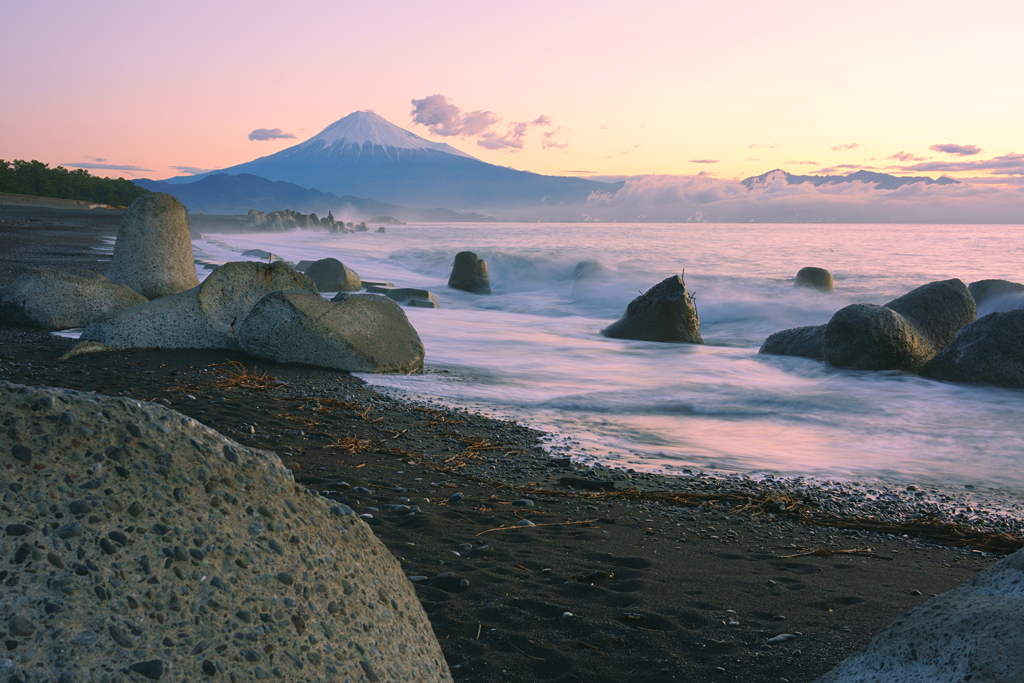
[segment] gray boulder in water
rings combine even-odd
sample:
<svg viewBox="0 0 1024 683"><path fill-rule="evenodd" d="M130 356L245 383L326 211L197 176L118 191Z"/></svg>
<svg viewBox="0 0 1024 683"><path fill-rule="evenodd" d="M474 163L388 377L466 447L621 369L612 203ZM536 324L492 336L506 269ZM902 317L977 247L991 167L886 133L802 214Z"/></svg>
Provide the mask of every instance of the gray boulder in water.
<svg viewBox="0 0 1024 683"><path fill-rule="evenodd" d="M1021 681L1024 670L1024 629L1019 628L1024 616L1024 551L1019 551L974 576L952 590L929 600L899 617L877 634L867 646L818 679L815 683L960 683L967 681L1011 683Z"/></svg>
<svg viewBox="0 0 1024 683"><path fill-rule="evenodd" d="M1024 309L1024 284L998 279L988 279L971 283L968 288L974 298L978 308L978 316L981 317L993 312L1003 312L1011 310Z"/></svg>
<svg viewBox="0 0 1024 683"><path fill-rule="evenodd" d="M477 294L491 294L488 269L486 261L480 258L474 252L464 251L457 254L454 260L453 267L448 283L449 287Z"/></svg>
<svg viewBox="0 0 1024 683"><path fill-rule="evenodd" d="M833 366L869 370L899 370L916 372L951 342L958 332L976 317L975 301L964 283L958 279L928 283L882 306L867 304L855 304L839 310L826 325L823 340L824 359Z"/></svg>
<svg viewBox="0 0 1024 683"><path fill-rule="evenodd" d="M125 285L112 282L102 274L80 269L37 268L18 275L0 297L0 317L16 323L53 330L83 327L93 321L111 313L147 302L147 298Z"/></svg>
<svg viewBox="0 0 1024 683"><path fill-rule="evenodd" d="M700 332L700 321L693 299L686 290L682 275L677 275L665 279L631 302L620 319L600 332L606 337L650 341L704 344Z"/></svg>
<svg viewBox="0 0 1024 683"><path fill-rule="evenodd" d="M400 563L352 511L299 485L274 452L241 446L193 419L158 404L61 389L26 387L0 381L0 422L18 427L0 431L0 488L4 494L0 557L17 581L17 590L0 590L0 627L8 641L0 665L4 681L97 681L110 670L114 680L133 681L407 681L451 683L451 676L426 615ZM263 624L260 615L278 615L273 624ZM224 638L230 632L245 632L245 638ZM106 452L102 466L90 461Z"/></svg>
<svg viewBox="0 0 1024 683"><path fill-rule="evenodd" d="M364 286L358 274L335 258L325 258L308 265L304 271L307 276L311 278L321 292L352 292L361 290Z"/></svg>
<svg viewBox="0 0 1024 683"><path fill-rule="evenodd" d="M314 293L297 291L276 291L267 295L255 305L238 330L239 347L250 355L275 361L301 363L355 372L394 373L411 373L423 368L424 349L420 339L400 306L385 296L370 294L338 294L331 303Z"/></svg>
<svg viewBox="0 0 1024 683"><path fill-rule="evenodd" d="M825 325L807 326L788 329L777 332L769 336L759 349L759 353L771 355L782 355L804 357L819 360L824 360L823 342Z"/></svg>
<svg viewBox="0 0 1024 683"><path fill-rule="evenodd" d="M88 325L81 336L83 340L96 341L116 349L151 348L212 348L237 349L237 329L254 305L268 293L277 290L302 290L320 295L312 281L283 262L278 261L271 264L256 262L231 262L218 267L198 287L121 311Z"/></svg>
<svg viewBox="0 0 1024 683"><path fill-rule="evenodd" d="M578 262L574 268L572 279L571 295L575 298L586 296L594 287L605 280L611 275L611 271L598 261L590 260Z"/></svg>
<svg viewBox="0 0 1024 683"><path fill-rule="evenodd" d="M1024 388L1024 309L991 313L964 327L954 340L920 370L922 376L945 381L976 384L985 384L1013 388Z"/></svg>
<svg viewBox="0 0 1024 683"><path fill-rule="evenodd" d="M815 267L803 267L797 274L795 280L795 285L813 288L823 291L834 291L834 283L832 274L826 269Z"/></svg>
<svg viewBox="0 0 1024 683"><path fill-rule="evenodd" d="M170 295L192 288L199 284L195 269L190 234L184 206L173 196L163 193L149 193L134 200L121 218L112 259L106 275L111 281L126 285L149 299Z"/></svg>

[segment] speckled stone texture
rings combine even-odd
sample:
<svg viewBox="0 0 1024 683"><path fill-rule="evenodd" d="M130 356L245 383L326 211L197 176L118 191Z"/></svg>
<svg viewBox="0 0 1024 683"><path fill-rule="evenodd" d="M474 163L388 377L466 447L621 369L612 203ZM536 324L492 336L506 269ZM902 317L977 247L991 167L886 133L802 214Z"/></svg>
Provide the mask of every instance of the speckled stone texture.
<svg viewBox="0 0 1024 683"><path fill-rule="evenodd" d="M1024 675L1024 631L1020 627L1024 606L1024 551L1018 551L968 580L958 587L934 598L901 616L883 630L863 649L820 678L815 683L961 683L968 681L991 683L1019 683Z"/></svg>
<svg viewBox="0 0 1024 683"><path fill-rule="evenodd" d="M112 261L105 275L111 280L126 285L149 299L169 295L189 289L199 284L195 270L191 240L184 206L173 196L163 193L149 193L134 200L120 220Z"/></svg>
<svg viewBox="0 0 1024 683"><path fill-rule="evenodd" d="M253 306L269 292L277 290L302 290L319 295L311 279L279 261L272 264L252 262L231 262L218 267L198 287L139 306L121 311L86 327L81 338L102 343L116 349L151 348L213 348L238 349L237 330Z"/></svg>
<svg viewBox="0 0 1024 683"><path fill-rule="evenodd" d="M824 359L823 342L825 324L816 326L805 326L783 330L772 334L765 340L759 350L759 354L797 356L820 360Z"/></svg>
<svg viewBox="0 0 1024 683"><path fill-rule="evenodd" d="M240 349L252 356L282 362L301 363L350 371L381 373L410 373L419 371L423 368L424 347L417 333L399 304L384 295L339 293L330 303L314 293L296 291L278 291L269 294L256 304L239 329Z"/></svg>
<svg viewBox="0 0 1024 683"><path fill-rule="evenodd" d="M249 681L451 681L450 674L423 610L396 560L350 510L299 487L274 453L246 448L178 413L158 405L60 389L24 387L0 382L0 508L3 518L0 539L0 635L0 681L70 683Z"/></svg>
<svg viewBox="0 0 1024 683"><path fill-rule="evenodd" d="M80 269L36 268L20 274L6 289L0 297L0 317L21 324L53 330L83 327L92 321L119 310L145 303L148 299L125 285L112 282L102 274Z"/></svg>
<svg viewBox="0 0 1024 683"><path fill-rule="evenodd" d="M925 377L954 382L992 385L1011 388L1024 388L1024 309L992 313L966 326L948 346L923 367L920 374Z"/></svg>

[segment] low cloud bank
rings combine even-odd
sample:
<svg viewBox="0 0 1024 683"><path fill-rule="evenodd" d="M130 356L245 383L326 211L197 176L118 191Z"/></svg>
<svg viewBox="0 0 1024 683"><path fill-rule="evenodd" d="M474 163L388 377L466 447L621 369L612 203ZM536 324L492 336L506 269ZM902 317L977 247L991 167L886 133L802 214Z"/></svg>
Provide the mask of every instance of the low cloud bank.
<svg viewBox="0 0 1024 683"><path fill-rule="evenodd" d="M692 176L652 175L629 179L617 193L592 193L584 211L595 220L645 221L880 223L1024 223L1024 187L1000 187L969 183L942 186L919 183L906 185L894 190L876 190L872 184L856 182L817 186L807 183L791 185L781 179L760 189L749 190L738 181L719 179L704 173Z"/></svg>

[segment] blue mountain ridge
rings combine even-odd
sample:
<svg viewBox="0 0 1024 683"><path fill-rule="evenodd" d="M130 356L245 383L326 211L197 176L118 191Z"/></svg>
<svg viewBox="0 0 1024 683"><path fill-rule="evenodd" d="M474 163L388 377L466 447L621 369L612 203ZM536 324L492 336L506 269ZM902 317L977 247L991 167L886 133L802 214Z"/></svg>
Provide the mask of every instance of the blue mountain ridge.
<svg viewBox="0 0 1024 683"><path fill-rule="evenodd" d="M273 154L207 174L170 178L166 182L172 184L190 183L214 173L250 174L274 181L283 181L325 192L373 198L380 201L411 206L444 206L452 208L491 211L505 209L581 204L594 192L615 193L624 183L607 183L572 177L548 176L485 163L443 143L434 143L393 125L374 112L353 112L309 140Z"/></svg>
<svg viewBox="0 0 1024 683"><path fill-rule="evenodd" d="M894 190L904 185L918 183L943 185L958 184L959 181L944 176L936 179L925 176L896 176L884 173L862 170L844 175L793 175L778 168L760 175L746 178L740 182L750 190L762 189L781 176L789 184L795 184L810 183L817 186L840 183L859 182L874 183L875 189L884 190Z"/></svg>
<svg viewBox="0 0 1024 683"><path fill-rule="evenodd" d="M347 195L340 196L302 187L293 183L274 181L250 174L237 174L216 173L206 175L190 183L175 183L145 179L134 180L135 184L155 192L163 192L176 197L192 212L201 212L209 214L245 214L250 208L266 212L288 208L306 213L313 212L324 215L329 211L337 212L340 216L350 212L356 220L386 215L405 221L464 221L483 222L492 218L480 213L462 213L444 208L414 208Z"/></svg>

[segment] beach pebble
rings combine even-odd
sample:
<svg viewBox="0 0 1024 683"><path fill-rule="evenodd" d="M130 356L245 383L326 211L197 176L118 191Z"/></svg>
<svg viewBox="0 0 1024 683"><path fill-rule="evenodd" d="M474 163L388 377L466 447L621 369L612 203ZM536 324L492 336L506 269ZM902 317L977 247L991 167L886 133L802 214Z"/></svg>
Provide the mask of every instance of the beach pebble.
<svg viewBox="0 0 1024 683"><path fill-rule="evenodd" d="M565 618L570 618L574 616L575 615L571 612L567 611L562 613L562 617Z"/></svg>
<svg viewBox="0 0 1024 683"><path fill-rule="evenodd" d="M798 638L795 634L783 633L771 638L767 639L767 644L775 644L784 642Z"/></svg>
<svg viewBox="0 0 1024 683"><path fill-rule="evenodd" d="M519 499L511 502L511 507L534 507L534 501L527 499Z"/></svg>
<svg viewBox="0 0 1024 683"><path fill-rule="evenodd" d="M523 519L516 522L514 526L521 527L528 527L537 526L533 522L527 519Z"/></svg>
<svg viewBox="0 0 1024 683"><path fill-rule="evenodd" d="M463 493L461 492L456 492L456 493L449 497L449 501L453 501L451 502L463 500L465 497Z"/></svg>

